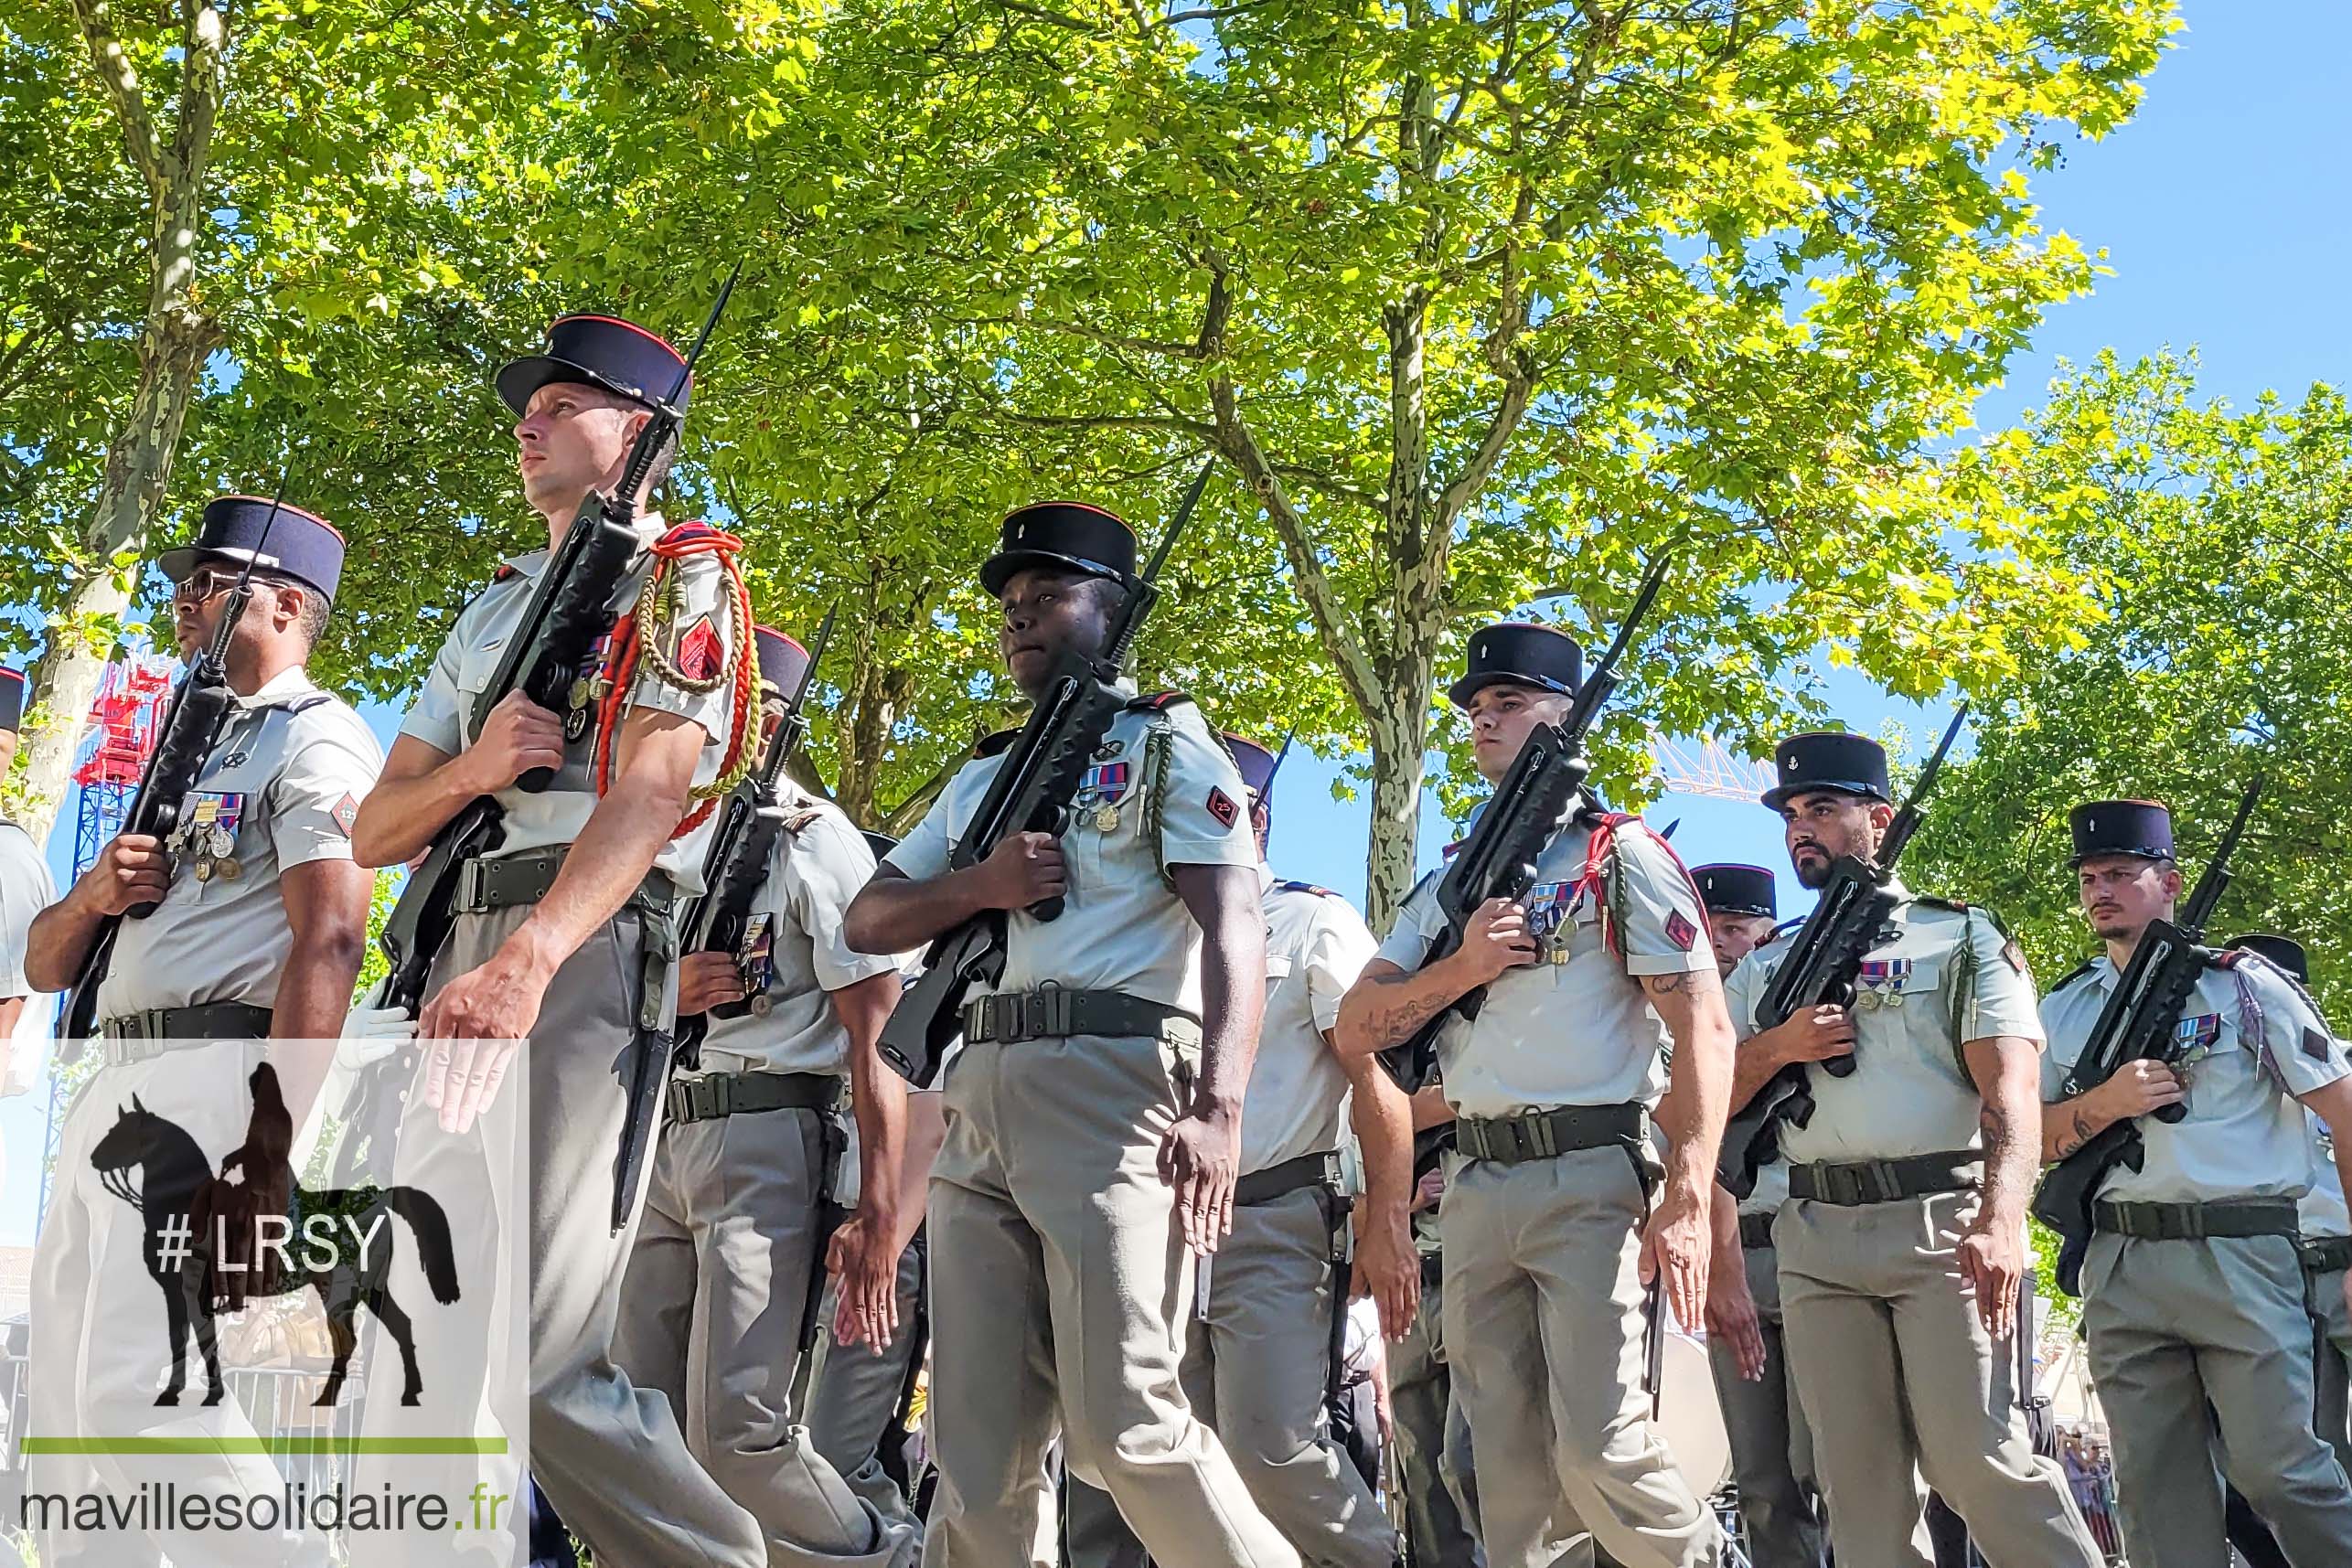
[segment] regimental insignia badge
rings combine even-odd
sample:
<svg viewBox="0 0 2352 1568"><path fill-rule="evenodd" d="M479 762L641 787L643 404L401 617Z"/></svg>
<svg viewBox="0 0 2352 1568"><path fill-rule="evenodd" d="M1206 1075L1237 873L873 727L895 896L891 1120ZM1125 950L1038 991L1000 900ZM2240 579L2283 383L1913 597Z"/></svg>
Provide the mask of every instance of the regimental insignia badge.
<svg viewBox="0 0 2352 1568"><path fill-rule="evenodd" d="M697 618L679 638L675 662L679 672L689 679L700 681L716 678L723 664L723 645L711 616L707 612Z"/></svg>

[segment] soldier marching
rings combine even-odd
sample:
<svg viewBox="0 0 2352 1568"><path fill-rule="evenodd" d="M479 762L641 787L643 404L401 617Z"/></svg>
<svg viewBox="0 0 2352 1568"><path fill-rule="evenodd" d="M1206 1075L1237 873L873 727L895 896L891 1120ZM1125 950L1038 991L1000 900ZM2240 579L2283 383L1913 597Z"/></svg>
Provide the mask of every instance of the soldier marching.
<svg viewBox="0 0 2352 1568"><path fill-rule="evenodd" d="M93 1075L73 1103L36 1264L29 1419L36 1432L179 1434L140 1359L109 1354L92 1313L160 1279L101 1144L166 1096L199 1149L204 1200L250 1227L296 1204L286 1133L320 1107L420 1190L518 1170L513 1211L446 1216L458 1272L515 1292L521 1344L414 1312L418 1343L458 1381L521 1357L540 1553L575 1535L602 1564L848 1564L1549 1565L1925 1563L1930 1488L2002 1568L2101 1560L2065 1482L2032 1432L2027 1200L2104 1136L2136 1150L2090 1184L2076 1264L2133 1564L2219 1563L2227 1483L2301 1565L2352 1562L2347 1204L2336 1149L2352 1132L2352 1063L2312 998L2301 944L2261 933L2210 949L2190 930L2165 1004L2112 1001L2188 919L2165 807L2099 800L2072 815L2077 892L2101 952L2043 994L1994 913L1907 886L1886 752L1844 731L1785 739L1763 807L1803 889L1864 888L1828 984L1781 1008L1835 910L1783 923L1775 872L1749 863L1684 867L1661 834L1605 805L1566 725L1596 677L1574 639L1523 620L1475 632L1448 688L1496 798L1557 737L1575 782L1527 847L1521 888L1454 912L1434 870L1379 939L1342 898L1268 868L1281 748L1221 731L1186 694L1139 688L1123 660L1158 588L1128 523L1091 500L1022 505L976 570L1023 724L977 745L901 842L869 835L764 749L795 720L810 650L756 622L732 536L654 509L693 385L693 354L619 316L572 314L499 374L523 498L547 528L457 613L390 752L305 670L341 580L342 536L297 503L224 496L162 557L178 641L216 700L154 832L126 831L59 897L25 835L0 823L0 1039L37 992L72 990ZM1660 1335L1705 1334L1734 1478L1719 1511L1655 1421ZM303 1561L297 1531L224 1541L169 1525L44 1531L44 1563ZM1370 1296L1386 1337L1395 1431L1386 1467L1355 1463L1335 1426L1350 1299ZM354 1005L375 868L414 865L385 981ZM737 806L765 825L739 922L697 948ZM243 1298L236 1252L187 1276L202 1343ZM226 1444L204 1456L211 1483L249 1498L274 1484L260 1452ZM123 1493L150 1468L96 1450L36 1471ZM0 670L0 760L23 713L23 678ZM2162 1050L2104 1061L2129 1008ZM518 1512L487 1531L516 1553L532 1520ZM372 1358L369 1403L401 1392Z"/></svg>

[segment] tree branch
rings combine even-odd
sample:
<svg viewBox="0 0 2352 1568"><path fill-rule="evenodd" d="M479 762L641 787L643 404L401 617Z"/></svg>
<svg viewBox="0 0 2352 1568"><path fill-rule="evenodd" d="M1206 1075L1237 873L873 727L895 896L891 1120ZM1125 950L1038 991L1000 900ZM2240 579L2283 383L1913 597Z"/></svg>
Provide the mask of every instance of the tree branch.
<svg viewBox="0 0 2352 1568"><path fill-rule="evenodd" d="M187 189L189 202L198 202L223 89L226 24L217 0L189 0L185 15L183 40L184 61L177 126L171 153L170 175Z"/></svg>
<svg viewBox="0 0 2352 1568"><path fill-rule="evenodd" d="M112 27L112 6L107 0L73 0L73 8L91 55L93 71L112 101L122 129L129 157L144 180L152 198L160 204L166 191L165 151L155 133L137 72Z"/></svg>
<svg viewBox="0 0 2352 1568"><path fill-rule="evenodd" d="M1236 391L1231 378L1221 375L1211 384L1219 448L1235 465L1277 529L1291 569L1294 581L1325 646L1360 710L1370 713L1381 707L1380 685L1368 656L1349 632L1341 601L1309 536L1304 520L1282 487L1282 483L1239 411Z"/></svg>

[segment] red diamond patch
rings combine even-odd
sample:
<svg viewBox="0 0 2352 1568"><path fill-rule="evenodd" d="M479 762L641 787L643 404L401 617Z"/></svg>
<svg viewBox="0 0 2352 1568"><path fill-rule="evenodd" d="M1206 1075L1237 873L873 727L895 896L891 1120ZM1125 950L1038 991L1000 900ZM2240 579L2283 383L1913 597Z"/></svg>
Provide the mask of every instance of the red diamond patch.
<svg viewBox="0 0 2352 1568"><path fill-rule="evenodd" d="M680 673L691 680L709 680L718 676L723 661L723 645L711 616L706 612L678 639L676 663Z"/></svg>
<svg viewBox="0 0 2352 1568"><path fill-rule="evenodd" d="M1219 787L1213 787L1205 803L1210 815L1225 828L1230 829L1236 824L1240 814L1236 803Z"/></svg>
<svg viewBox="0 0 2352 1568"><path fill-rule="evenodd" d="M346 793L329 814L331 819L347 838L351 835L359 804L350 794Z"/></svg>
<svg viewBox="0 0 2352 1568"><path fill-rule="evenodd" d="M1697 932L1695 925L1678 910L1671 912L1665 925L1665 933L1671 942L1683 950L1689 951L1694 944Z"/></svg>

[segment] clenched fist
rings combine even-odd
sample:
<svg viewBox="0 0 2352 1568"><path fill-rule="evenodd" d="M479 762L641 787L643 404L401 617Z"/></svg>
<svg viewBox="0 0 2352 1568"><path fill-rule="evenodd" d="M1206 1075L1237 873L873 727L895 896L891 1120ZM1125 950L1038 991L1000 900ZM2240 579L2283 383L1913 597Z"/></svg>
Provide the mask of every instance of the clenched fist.
<svg viewBox="0 0 2352 1568"><path fill-rule="evenodd" d="M479 734L463 754L468 782L476 794L487 795L512 785L523 773L536 768L560 769L564 760L563 719L533 702L519 688L508 692L491 710Z"/></svg>
<svg viewBox="0 0 2352 1568"><path fill-rule="evenodd" d="M1025 832L1006 837L977 869L981 904L988 909L1009 910L1024 909L1049 899L1064 897L1067 889L1066 869L1062 845L1052 834Z"/></svg>

